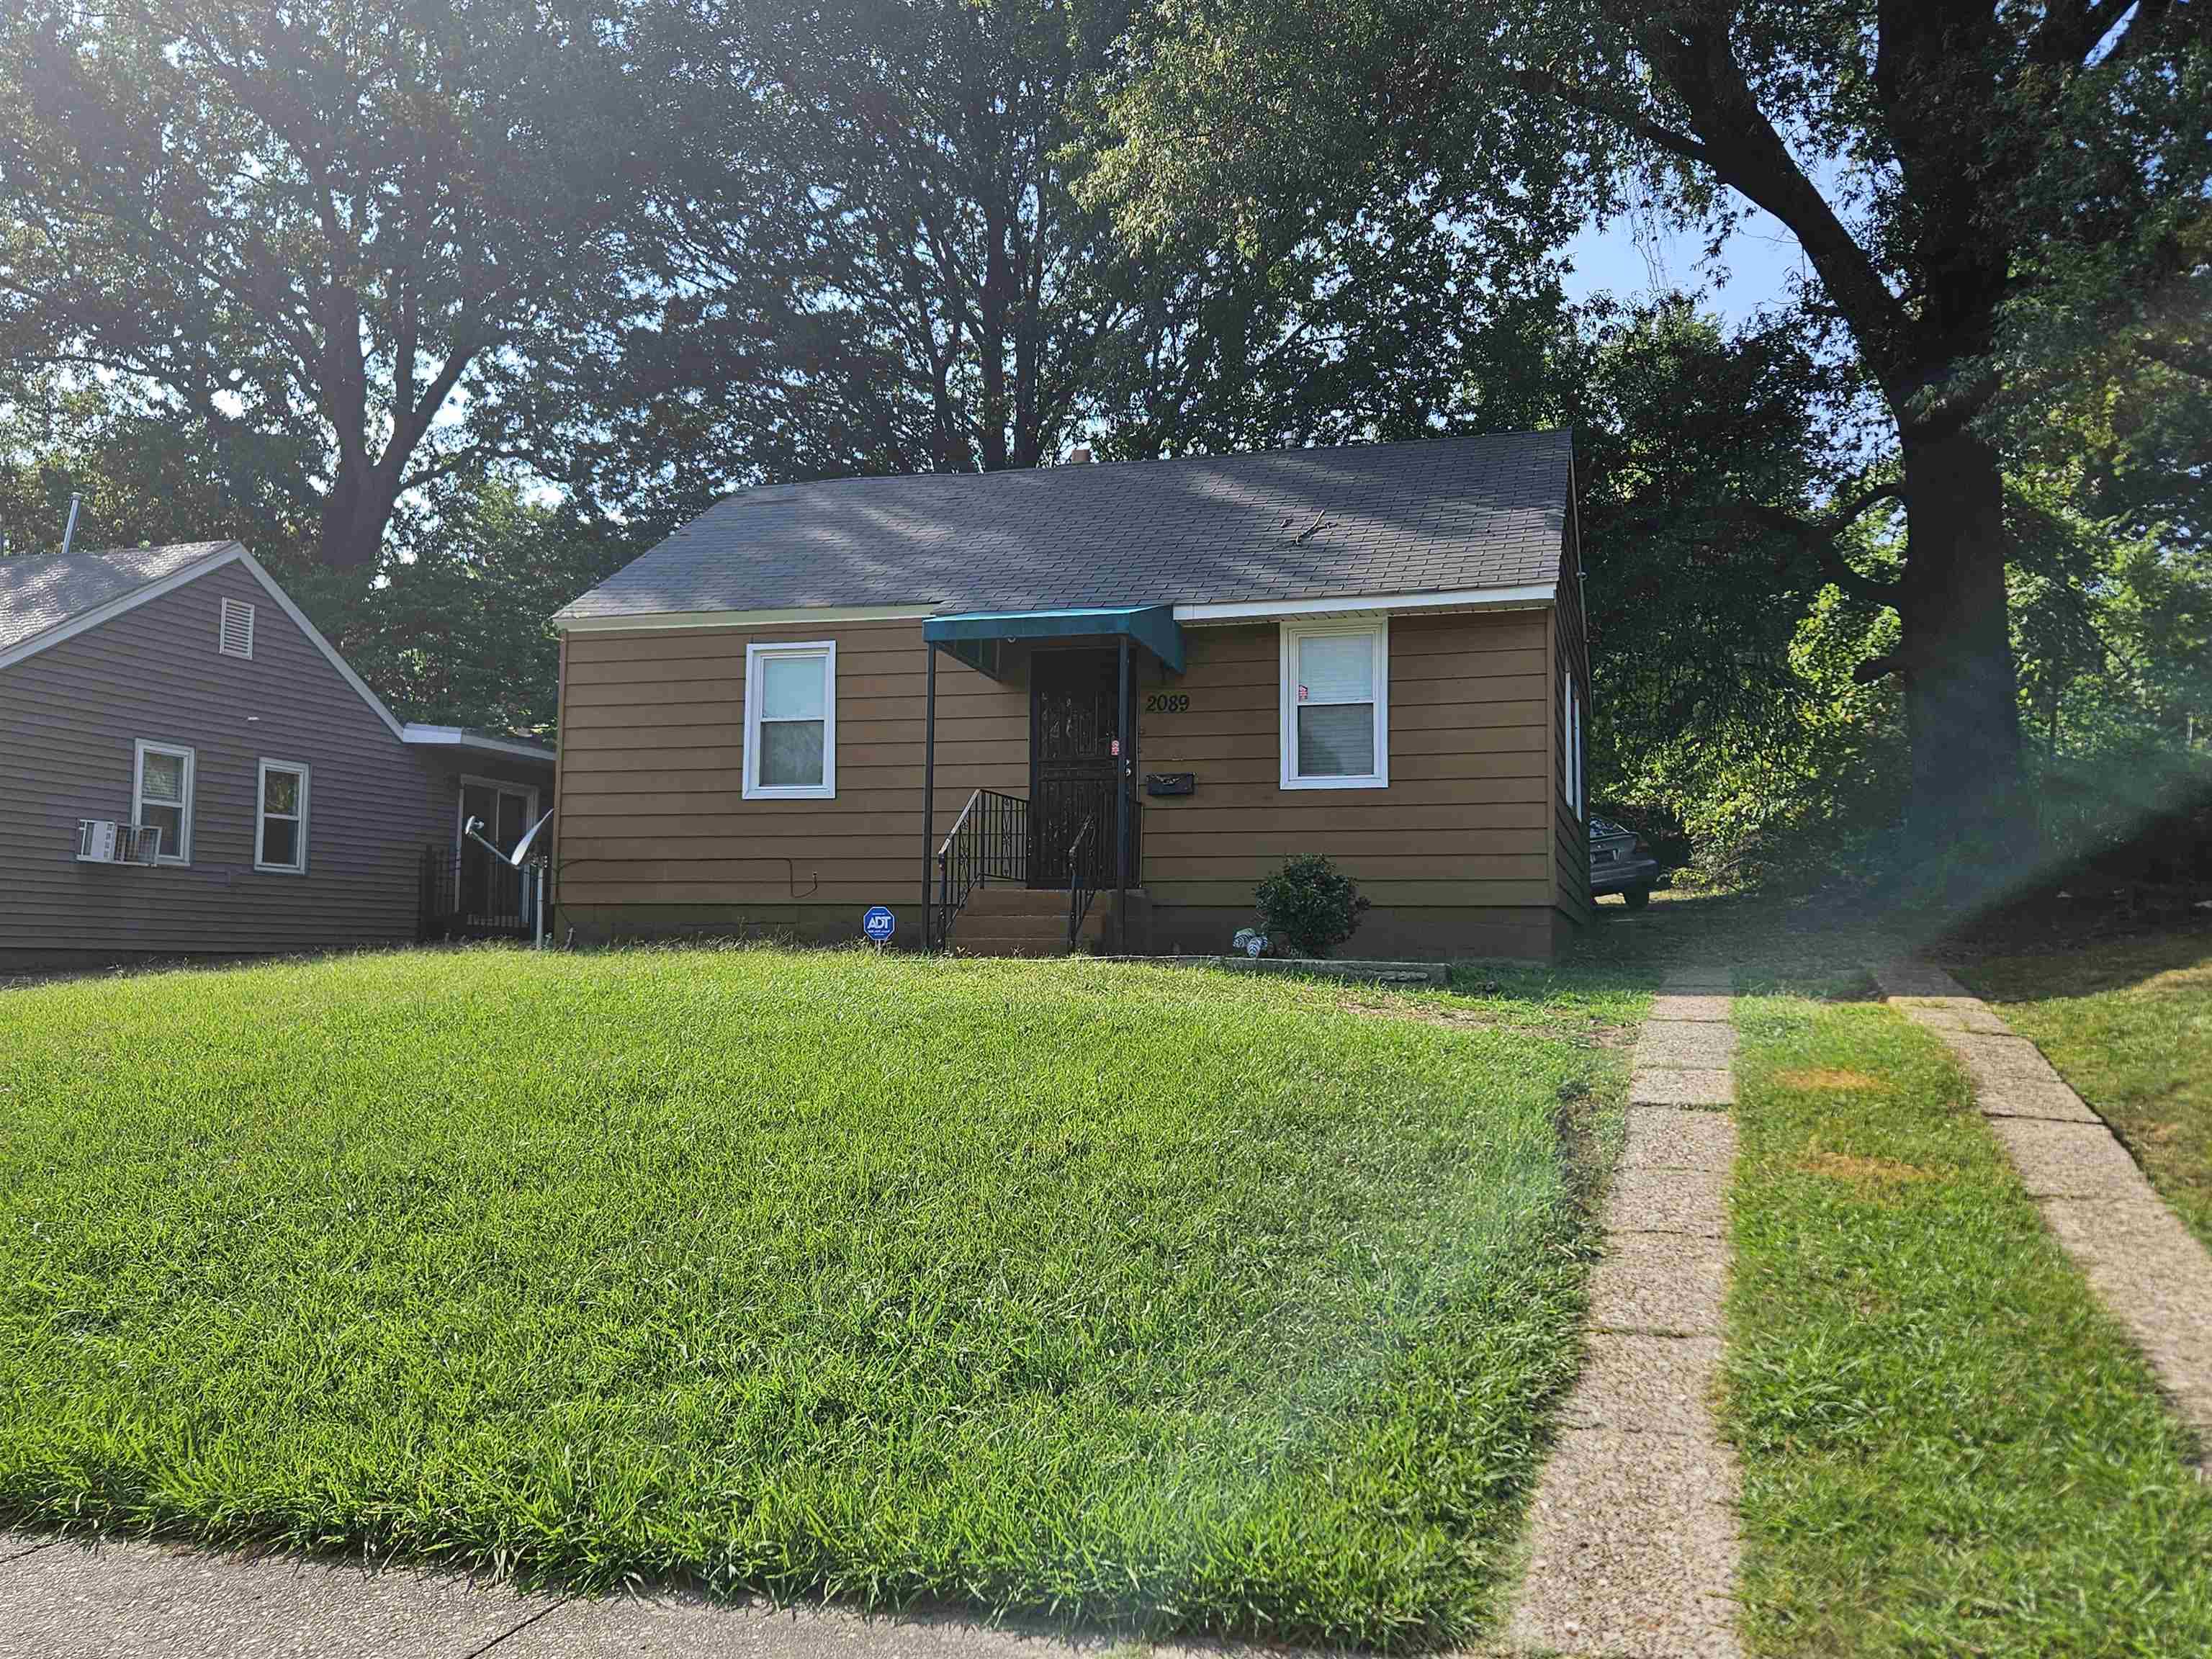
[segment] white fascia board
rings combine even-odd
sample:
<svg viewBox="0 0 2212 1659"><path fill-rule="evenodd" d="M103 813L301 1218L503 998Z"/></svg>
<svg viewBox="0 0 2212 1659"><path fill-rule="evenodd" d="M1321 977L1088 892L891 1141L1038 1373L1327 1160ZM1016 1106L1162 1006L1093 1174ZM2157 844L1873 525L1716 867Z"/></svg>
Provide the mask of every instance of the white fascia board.
<svg viewBox="0 0 2212 1659"><path fill-rule="evenodd" d="M588 616L556 615L553 620L555 628L569 634L715 628L746 628L790 623L822 623L918 620L937 614L934 606L924 600L877 606L806 607L739 611L715 611Z"/></svg>
<svg viewBox="0 0 2212 1659"><path fill-rule="evenodd" d="M502 755L551 764L556 757L550 747L495 738L463 727L407 722L402 731L403 742L417 746L450 746L472 751Z"/></svg>
<svg viewBox="0 0 2212 1659"><path fill-rule="evenodd" d="M238 559L251 560L242 545L233 541L196 562L60 623L41 633L0 653L0 668L8 667L185 586Z"/></svg>
<svg viewBox="0 0 2212 1659"><path fill-rule="evenodd" d="M1178 624L1200 625L1308 617L1541 607L1556 602L1556 583L1548 582L1513 586L1411 593L1351 596L1306 599L1175 605L1174 617Z"/></svg>

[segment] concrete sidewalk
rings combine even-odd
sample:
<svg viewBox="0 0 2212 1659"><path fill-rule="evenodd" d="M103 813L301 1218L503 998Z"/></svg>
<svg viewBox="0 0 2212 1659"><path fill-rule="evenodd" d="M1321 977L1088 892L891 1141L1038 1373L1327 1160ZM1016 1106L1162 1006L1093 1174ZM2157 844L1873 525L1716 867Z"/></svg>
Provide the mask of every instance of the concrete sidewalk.
<svg viewBox="0 0 2212 1659"><path fill-rule="evenodd" d="M1110 1641L991 1627L951 1615L866 1616L832 1609L715 1603L679 1593L588 1598L520 1594L511 1587L456 1574L186 1550L136 1541L100 1543L0 1533L0 1659L1054 1659L1104 1651Z"/></svg>
<svg viewBox="0 0 2212 1659"><path fill-rule="evenodd" d="M1735 1659L1741 1650L1734 1630L1740 1477L1732 1449L1719 1437L1711 1404L1720 1359L1722 1303L1727 1273L1727 1195L1735 1151L1733 1064L1737 1046L1729 971L1718 967L1674 969L1655 998L1634 1051L1625 1145L1605 1215L1606 1253L1593 1278L1582 1374L1563 1412L1562 1431L1533 1498L1529 1568L1506 1634L1512 1650L1601 1659Z"/></svg>
<svg viewBox="0 0 2212 1659"><path fill-rule="evenodd" d="M1877 963L1874 975L1890 1005L1941 1039L1956 1054L1972 1085L1977 1104L2013 1163L2051 1233L2076 1262L2094 1292L2143 1353L2176 1412L2212 1448L2212 1257L2154 1189L2127 1150L2033 1043L2014 1033L2000 1015L1941 968L1905 957Z"/></svg>

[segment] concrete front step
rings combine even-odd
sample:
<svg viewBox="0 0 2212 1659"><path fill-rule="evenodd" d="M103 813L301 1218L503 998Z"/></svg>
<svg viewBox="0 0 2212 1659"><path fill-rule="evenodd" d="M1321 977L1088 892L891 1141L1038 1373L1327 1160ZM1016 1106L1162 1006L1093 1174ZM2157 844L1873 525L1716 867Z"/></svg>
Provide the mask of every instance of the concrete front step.
<svg viewBox="0 0 2212 1659"><path fill-rule="evenodd" d="M972 956L1050 957L1067 954L1068 895L1063 890L987 885L975 889L953 921L946 943L957 953ZM1103 938L1107 902L1095 898L1079 935L1084 947L1096 948Z"/></svg>
<svg viewBox="0 0 2212 1659"><path fill-rule="evenodd" d="M1069 896L1064 890L1036 890L1012 887L980 887L970 891L961 914L1025 915L1058 914L1065 917Z"/></svg>

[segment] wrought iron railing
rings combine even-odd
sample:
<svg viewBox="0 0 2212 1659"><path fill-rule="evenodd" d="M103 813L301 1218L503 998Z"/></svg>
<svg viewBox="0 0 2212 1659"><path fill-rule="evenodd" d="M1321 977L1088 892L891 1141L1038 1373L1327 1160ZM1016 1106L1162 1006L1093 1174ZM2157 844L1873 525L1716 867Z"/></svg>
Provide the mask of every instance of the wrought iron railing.
<svg viewBox="0 0 2212 1659"><path fill-rule="evenodd" d="M459 852L429 845L422 849L419 862L417 939L422 942L509 938L529 939L537 932L538 907L551 902L552 872L542 860L519 868L469 849Z"/></svg>
<svg viewBox="0 0 2212 1659"><path fill-rule="evenodd" d="M1098 890L1095 860L1084 857L1089 845L1095 838L1096 817L1086 817L1067 852L1067 867L1071 872L1069 882L1069 915L1067 945L1071 951L1076 948L1082 927Z"/></svg>
<svg viewBox="0 0 2212 1659"><path fill-rule="evenodd" d="M992 881L1024 884L1028 876L1029 803L1023 799L985 789L975 790L939 849L937 890L932 909L931 939L941 945L947 938L953 921L975 886Z"/></svg>

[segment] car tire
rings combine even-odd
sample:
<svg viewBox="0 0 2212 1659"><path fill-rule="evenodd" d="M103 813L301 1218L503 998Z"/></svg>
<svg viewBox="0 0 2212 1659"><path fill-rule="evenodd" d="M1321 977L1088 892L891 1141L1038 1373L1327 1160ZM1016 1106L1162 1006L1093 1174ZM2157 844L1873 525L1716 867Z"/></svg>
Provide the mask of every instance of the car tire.
<svg viewBox="0 0 2212 1659"><path fill-rule="evenodd" d="M1641 910L1646 908L1650 902L1652 890L1648 887L1638 887L1624 890L1623 896L1627 907L1632 910Z"/></svg>

